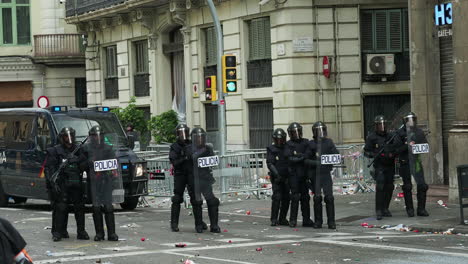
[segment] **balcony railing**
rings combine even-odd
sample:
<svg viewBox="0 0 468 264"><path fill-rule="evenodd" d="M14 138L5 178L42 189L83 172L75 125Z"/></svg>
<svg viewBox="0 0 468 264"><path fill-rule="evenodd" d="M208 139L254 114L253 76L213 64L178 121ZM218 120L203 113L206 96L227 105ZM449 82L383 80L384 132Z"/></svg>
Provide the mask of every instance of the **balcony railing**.
<svg viewBox="0 0 468 264"><path fill-rule="evenodd" d="M85 13L108 7L125 2L126 0L70 0L66 1L66 16L69 17L76 15L81 15Z"/></svg>
<svg viewBox="0 0 468 264"><path fill-rule="evenodd" d="M82 35L78 34L50 34L46 35L34 35L34 56L37 57L49 58L54 57L84 57L85 53L85 49L83 45Z"/></svg>

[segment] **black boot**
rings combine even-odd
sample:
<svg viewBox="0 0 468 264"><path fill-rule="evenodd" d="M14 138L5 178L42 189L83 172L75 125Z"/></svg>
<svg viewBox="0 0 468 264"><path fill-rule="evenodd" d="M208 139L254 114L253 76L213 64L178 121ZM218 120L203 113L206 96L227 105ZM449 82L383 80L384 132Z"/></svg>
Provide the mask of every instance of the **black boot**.
<svg viewBox="0 0 468 264"><path fill-rule="evenodd" d="M90 239L88 234L85 230L85 216L84 207L82 206L75 206L75 218L77 225L77 239L82 240L88 240Z"/></svg>
<svg viewBox="0 0 468 264"><path fill-rule="evenodd" d="M179 221L180 209L181 207L179 203L175 203L173 202L171 206L171 221L170 219L171 230L174 232L178 232L179 230L178 225Z"/></svg>
<svg viewBox="0 0 468 264"><path fill-rule="evenodd" d="M115 221L115 217L113 212L106 212L105 215L105 219L107 228L108 238L109 241L118 241L118 235L116 234Z"/></svg>
<svg viewBox="0 0 468 264"><path fill-rule="evenodd" d="M315 195L314 198L314 214L315 222L313 227L316 228L322 228L323 220L323 213L322 200L322 196L320 195Z"/></svg>
<svg viewBox="0 0 468 264"><path fill-rule="evenodd" d="M413 217L415 216L414 211L413 201L412 194L412 185L406 185L406 184L402 186L404 197L406 210L408 217Z"/></svg>
<svg viewBox="0 0 468 264"><path fill-rule="evenodd" d="M218 225L218 220L219 200L216 198L215 198L211 201L207 201L208 207L208 213L210 220L210 232L216 233L220 233L220 228Z"/></svg>
<svg viewBox="0 0 468 264"><path fill-rule="evenodd" d="M314 226L314 222L311 220L310 215L310 199L301 199L301 208L303 219L302 227L312 227Z"/></svg>
<svg viewBox="0 0 468 264"><path fill-rule="evenodd" d="M417 199L418 204L417 213L418 216L425 216L425 217L429 216L429 215L425 208L426 204L426 199L428 187L425 184L420 187L421 186L418 186Z"/></svg>
<svg viewBox="0 0 468 264"><path fill-rule="evenodd" d="M53 240L55 242L61 241L61 240L66 237L62 235L66 232L67 223L64 221L68 220L68 205L64 203L57 203L56 206L56 210L54 215L53 213L54 220L52 221L55 226L55 230L52 234Z"/></svg>
<svg viewBox="0 0 468 264"><path fill-rule="evenodd" d="M291 202L290 218L289 222L289 226L292 227L296 227L297 223L297 219L299 207L299 200L294 200L294 198Z"/></svg>
<svg viewBox="0 0 468 264"><path fill-rule="evenodd" d="M328 228L331 229L336 229L335 216L334 197L332 196L325 196L326 209L327 215L327 220Z"/></svg>
<svg viewBox="0 0 468 264"><path fill-rule="evenodd" d="M202 205L196 205L192 203L193 215L194 215L195 223L195 228L197 233L203 233L203 229L202 210Z"/></svg>
<svg viewBox="0 0 468 264"><path fill-rule="evenodd" d="M384 208L383 206L383 216L388 217L392 217L392 215L390 211L389 212L389 208L392 198L393 194L394 186L393 184L386 184L385 187Z"/></svg>
<svg viewBox="0 0 468 264"><path fill-rule="evenodd" d="M98 207L93 207L93 220L96 234L94 238L94 241L99 241L104 240L104 229L103 216L100 208Z"/></svg>
<svg viewBox="0 0 468 264"><path fill-rule="evenodd" d="M385 193L383 189L383 186L377 186L376 189L375 203L376 217L377 220L382 220L383 216L383 211L385 200Z"/></svg>
<svg viewBox="0 0 468 264"><path fill-rule="evenodd" d="M271 222L271 226L277 226L278 224L278 216L280 208L280 200L278 200L274 199L273 201L272 199L271 212L271 216L270 218Z"/></svg>
<svg viewBox="0 0 468 264"><path fill-rule="evenodd" d="M289 208L290 200L288 199L283 199L285 200L281 200L281 204L280 208L279 219L278 224L281 225L285 226L289 226L289 222L287 219L287 215Z"/></svg>

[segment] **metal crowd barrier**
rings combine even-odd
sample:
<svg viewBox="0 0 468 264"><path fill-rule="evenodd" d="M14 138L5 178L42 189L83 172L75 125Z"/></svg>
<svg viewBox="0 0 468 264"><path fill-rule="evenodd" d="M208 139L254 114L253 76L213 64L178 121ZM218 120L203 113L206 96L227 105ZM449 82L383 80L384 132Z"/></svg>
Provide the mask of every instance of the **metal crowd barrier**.
<svg viewBox="0 0 468 264"><path fill-rule="evenodd" d="M269 186L269 180L267 180L268 170L266 164L266 151L256 151L238 151L230 153L220 157L220 165L213 168L213 175L216 181L213 187L215 194L219 195L222 200L229 194L252 194L259 198L266 193ZM370 185L373 181L367 167L368 161L363 154L363 145L341 145L336 147L342 156L342 165L336 165L332 173L334 185L339 186L349 186L354 185L358 188L355 191L369 192L374 191ZM159 197L169 197L173 195L174 181L173 183L172 167L168 158L168 153L164 153L152 151L147 151L136 153L141 157L146 159L148 163L149 181L148 185L149 191L149 195Z"/></svg>
<svg viewBox="0 0 468 264"><path fill-rule="evenodd" d="M369 173L369 169L367 168L368 160L364 155L363 150L364 144L358 144L354 145L338 145L337 149L342 156L342 165L335 165L332 173L334 185L342 186L347 187L355 184L356 190L353 192L373 192L374 190L372 187L373 180Z"/></svg>
<svg viewBox="0 0 468 264"><path fill-rule="evenodd" d="M213 191L223 199L229 194L249 193L254 195L259 198L267 189L267 183L269 183L267 179L268 171L266 164L266 152L249 153L229 154L224 156L220 156L220 165L213 168L213 175L216 181L213 187ZM172 165L170 164L167 154L165 157L146 158L149 177L148 187L149 191L149 195L159 197L172 197L174 185ZM146 157L151 156L145 154Z"/></svg>

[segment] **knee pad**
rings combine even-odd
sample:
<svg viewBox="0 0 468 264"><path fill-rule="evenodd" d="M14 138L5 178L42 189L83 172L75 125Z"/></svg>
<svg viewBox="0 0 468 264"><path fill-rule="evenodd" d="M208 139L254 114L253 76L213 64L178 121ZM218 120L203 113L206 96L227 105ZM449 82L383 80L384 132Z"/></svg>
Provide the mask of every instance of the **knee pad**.
<svg viewBox="0 0 468 264"><path fill-rule="evenodd" d="M324 197L325 203L329 204L327 203L333 203L334 201L334 197L330 195L327 195Z"/></svg>
<svg viewBox="0 0 468 264"><path fill-rule="evenodd" d="M299 201L301 197L300 193L293 193L291 196L291 200L294 201Z"/></svg>
<svg viewBox="0 0 468 264"><path fill-rule="evenodd" d="M62 212L66 212L68 208L68 205L66 203L58 202L60 203L56 203L55 207L57 211Z"/></svg>
<svg viewBox="0 0 468 264"><path fill-rule="evenodd" d="M203 205L203 201L202 200L198 201L195 199L190 199L190 204L191 202L192 206L201 206Z"/></svg>
<svg viewBox="0 0 468 264"><path fill-rule="evenodd" d="M214 198L207 200L207 205L210 207L215 206L219 206L220 202L218 198L214 197Z"/></svg>
<svg viewBox="0 0 468 264"><path fill-rule="evenodd" d="M273 193L272 198L272 200L277 200L275 201L281 200L281 194L277 193Z"/></svg>
<svg viewBox="0 0 468 264"><path fill-rule="evenodd" d="M303 203L304 202L308 203L310 200L310 196L307 194L302 194L300 199Z"/></svg>
<svg viewBox="0 0 468 264"><path fill-rule="evenodd" d="M376 191L379 192L383 192L384 190L384 184L377 184L376 187Z"/></svg>
<svg viewBox="0 0 468 264"><path fill-rule="evenodd" d="M101 211L101 207L99 206L93 206L93 214L99 214L103 211Z"/></svg>
<svg viewBox="0 0 468 264"><path fill-rule="evenodd" d="M405 184L402 186L402 190L405 192L409 192L412 191L412 184Z"/></svg>
<svg viewBox="0 0 468 264"><path fill-rule="evenodd" d="M171 201L172 199L172 203L179 204L183 203L183 197L179 195L174 195L173 197L172 195Z"/></svg>
<svg viewBox="0 0 468 264"><path fill-rule="evenodd" d="M315 195L313 199L314 203L321 203L323 199L324 198L320 195Z"/></svg>
<svg viewBox="0 0 468 264"><path fill-rule="evenodd" d="M112 204L110 205L104 205L103 208L104 213L111 213L115 210L113 210L113 206Z"/></svg>
<svg viewBox="0 0 468 264"><path fill-rule="evenodd" d="M430 187L426 184L420 184L416 186L418 187L417 188L418 192L427 192L427 191L429 188Z"/></svg>

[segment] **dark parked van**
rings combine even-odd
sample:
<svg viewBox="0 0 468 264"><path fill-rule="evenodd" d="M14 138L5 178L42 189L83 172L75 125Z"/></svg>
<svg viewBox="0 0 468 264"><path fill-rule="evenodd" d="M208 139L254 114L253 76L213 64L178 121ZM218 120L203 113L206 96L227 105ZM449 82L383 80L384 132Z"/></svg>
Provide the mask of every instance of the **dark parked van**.
<svg viewBox="0 0 468 264"><path fill-rule="evenodd" d="M114 137L111 142L118 142L119 154L118 160L121 165L122 176L125 192L125 201L120 205L125 209L133 209L137 206L139 197L148 193L148 179L145 161L137 157L135 153L130 149L128 139L116 115L110 112L108 107L96 107L87 109L81 108L70 108L63 106L54 106L47 109L26 108L22 109L0 109L0 206L7 206L10 196L17 203L25 202L29 198L48 200L44 172L46 149L58 143L58 133L64 126L73 127L76 131L76 141L82 141L87 137L89 129L95 125L99 125L105 130L109 137Z"/></svg>

